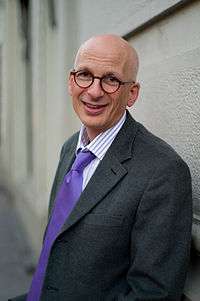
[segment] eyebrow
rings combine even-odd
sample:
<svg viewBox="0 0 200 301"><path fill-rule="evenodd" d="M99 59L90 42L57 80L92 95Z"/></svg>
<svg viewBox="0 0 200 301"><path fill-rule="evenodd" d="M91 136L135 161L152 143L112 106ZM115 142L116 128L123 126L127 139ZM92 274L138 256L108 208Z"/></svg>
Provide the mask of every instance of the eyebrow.
<svg viewBox="0 0 200 301"><path fill-rule="evenodd" d="M117 77L115 78L121 80L121 76L118 74L117 74L113 71L108 71L101 76L102 77L106 76L110 76ZM82 67L78 68L74 68L74 70L79 71L87 71L94 75L95 77L95 75L91 70L89 67Z"/></svg>

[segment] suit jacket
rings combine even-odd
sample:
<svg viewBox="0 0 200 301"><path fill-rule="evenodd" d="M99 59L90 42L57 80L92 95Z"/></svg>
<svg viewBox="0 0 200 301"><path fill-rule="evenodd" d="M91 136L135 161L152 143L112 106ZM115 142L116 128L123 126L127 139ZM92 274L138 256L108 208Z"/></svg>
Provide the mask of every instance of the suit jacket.
<svg viewBox="0 0 200 301"><path fill-rule="evenodd" d="M41 297L41 301L54 300L78 301L82 300L95 301L105 300L132 301L153 301L180 300L184 285L189 258L191 234L192 208L190 172L186 164L174 150L166 143L152 134L127 113L127 119L83 192L73 211L65 223L60 234L53 245L47 268ZM58 189L74 160L78 134L77 132L63 146L59 163L50 198L50 215ZM24 298L15 300L26 300Z"/></svg>

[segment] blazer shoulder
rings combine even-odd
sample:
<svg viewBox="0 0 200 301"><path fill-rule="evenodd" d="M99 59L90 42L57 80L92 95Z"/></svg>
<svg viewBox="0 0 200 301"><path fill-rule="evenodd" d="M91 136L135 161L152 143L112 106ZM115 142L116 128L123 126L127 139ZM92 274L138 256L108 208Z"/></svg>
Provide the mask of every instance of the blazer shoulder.
<svg viewBox="0 0 200 301"><path fill-rule="evenodd" d="M79 132L74 133L70 138L69 138L65 141L62 147L60 157L62 159L65 153L66 153L72 149L74 150L76 147L76 145L78 141Z"/></svg>
<svg viewBox="0 0 200 301"><path fill-rule="evenodd" d="M137 122L138 128L137 135L135 141L135 147L139 153L141 151L145 159L146 158L150 161L152 165L164 164L177 165L181 166L186 169L189 169L186 163L183 159L172 146L165 141L159 137L150 132L146 127L141 124Z"/></svg>

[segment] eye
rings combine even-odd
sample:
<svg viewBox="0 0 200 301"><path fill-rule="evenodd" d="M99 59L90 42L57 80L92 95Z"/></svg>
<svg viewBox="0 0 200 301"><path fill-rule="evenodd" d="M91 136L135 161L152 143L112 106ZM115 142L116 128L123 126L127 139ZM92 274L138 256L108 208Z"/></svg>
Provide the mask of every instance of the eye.
<svg viewBox="0 0 200 301"><path fill-rule="evenodd" d="M93 75L88 71L86 71L82 70L84 71L78 71L76 74L76 78L79 80L86 81L90 81L93 77Z"/></svg>
<svg viewBox="0 0 200 301"><path fill-rule="evenodd" d="M118 86L120 82L119 79L118 80L115 76L111 75L107 75L103 77L103 82L106 84L113 86Z"/></svg>

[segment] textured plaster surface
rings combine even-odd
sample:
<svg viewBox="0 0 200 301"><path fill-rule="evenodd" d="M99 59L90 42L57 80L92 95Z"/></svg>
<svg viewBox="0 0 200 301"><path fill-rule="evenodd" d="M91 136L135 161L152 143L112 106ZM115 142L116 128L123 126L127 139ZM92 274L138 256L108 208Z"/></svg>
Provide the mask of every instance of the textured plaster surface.
<svg viewBox="0 0 200 301"><path fill-rule="evenodd" d="M85 40L92 35L97 34L108 32L118 33L116 34L124 35L156 16L170 7L182 1L174 0L167 0L163 1L157 0L120 0L113 2L113 0L103 0L99 1L87 0L77 0L77 12L79 16L79 21L81 25L80 32L80 37L81 41Z"/></svg>
<svg viewBox="0 0 200 301"><path fill-rule="evenodd" d="M29 287L32 276L31 272L32 266L32 256L31 249L24 230L20 219L13 205L13 200L10 194L1 186L0 187L0 235L1 238L0 247L0 300L7 300L12 297L19 295L27 291Z"/></svg>
<svg viewBox="0 0 200 301"><path fill-rule="evenodd" d="M200 130L199 122L200 110L200 66L193 66L195 62L190 61L200 56L200 50L195 51L187 54L183 57L178 57L165 61L165 67L162 64L154 65L154 68L148 68L143 70L144 74L141 84L141 95L139 100L132 112L136 119L144 123L150 130L170 143L184 159L188 164L190 168L193 180L193 188L194 208L196 213L200 215L200 189L199 185L200 179ZM181 60L184 65L181 66Z"/></svg>
<svg viewBox="0 0 200 301"><path fill-rule="evenodd" d="M139 52L141 64L140 65L139 80L141 84L141 91L139 99L135 106L131 111L134 117L143 123L153 132L171 144L189 165L192 177L194 209L193 234L193 240L195 248L200 252L200 162L200 54L200 30L199 23L200 3L199 1L178 11L174 14L166 18L133 37L130 41L136 48ZM196 256L191 264L185 288L185 292L189 299L193 301L200 300L200 263L199 256Z"/></svg>
<svg viewBox="0 0 200 301"><path fill-rule="evenodd" d="M200 219L200 127L199 123L200 119L200 34L199 23L200 1L194 4L159 22L132 38L130 41L136 48L139 52L141 64L140 65L139 80L141 84L141 91L139 99L131 111L134 117L146 125L151 131L170 143L189 165L192 177L194 208L195 218ZM200 236L199 225L194 224L193 233L197 249L200 250Z"/></svg>

